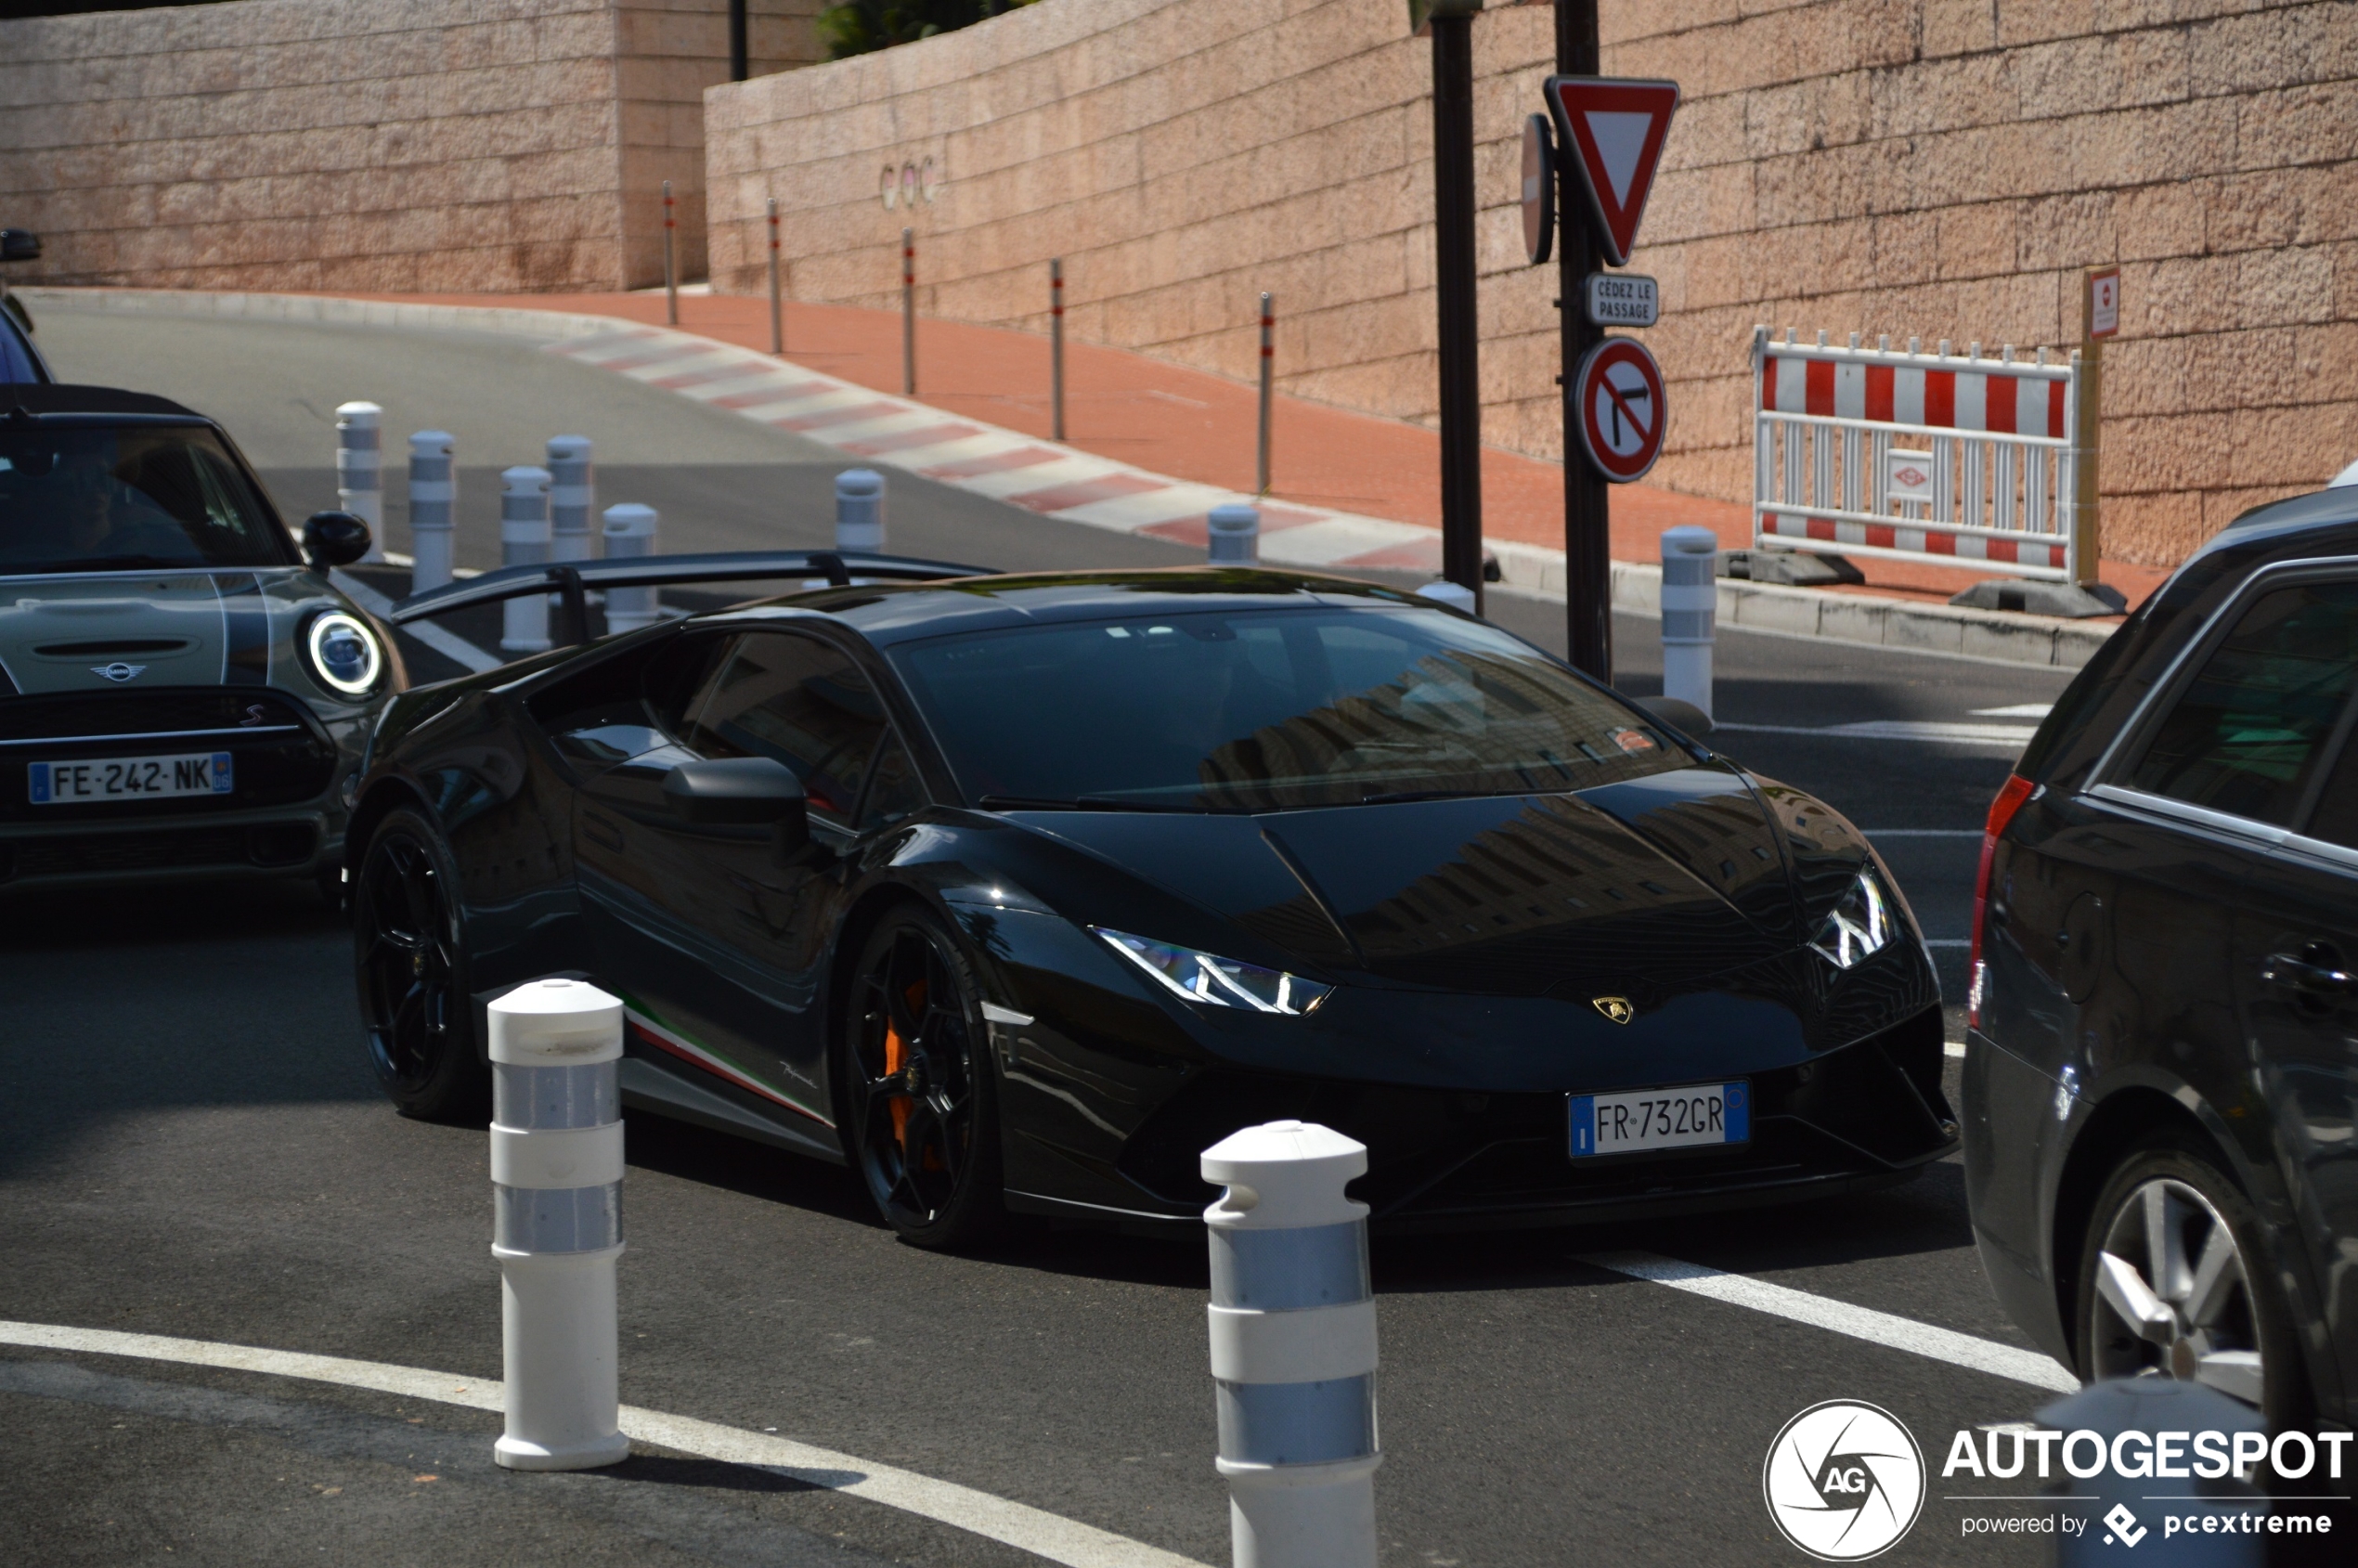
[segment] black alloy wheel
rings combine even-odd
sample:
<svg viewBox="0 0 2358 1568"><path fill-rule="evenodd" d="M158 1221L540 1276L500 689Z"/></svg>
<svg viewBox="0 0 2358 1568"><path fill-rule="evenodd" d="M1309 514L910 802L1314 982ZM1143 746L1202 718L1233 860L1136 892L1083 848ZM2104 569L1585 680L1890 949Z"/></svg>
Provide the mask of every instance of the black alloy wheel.
<svg viewBox="0 0 2358 1568"><path fill-rule="evenodd" d="M405 1116L471 1121L487 1114L489 1074L474 1047L453 863L432 825L413 810L392 812L376 829L352 896L357 991L372 1065L382 1088Z"/></svg>
<svg viewBox="0 0 2358 1568"><path fill-rule="evenodd" d="M2311 1404L2290 1316L2261 1247L2261 1222L2241 1189L2190 1141L2168 1137L2130 1151L2106 1183L2091 1215L2079 1270L2078 1337L2082 1375L2092 1381L2122 1377L2163 1377L2203 1383L2259 1410L2276 1431L2303 1420Z"/></svg>
<svg viewBox="0 0 2358 1568"><path fill-rule="evenodd" d="M1004 1218L993 1082L977 983L953 938L931 916L913 907L889 914L866 940L855 970L842 1055L846 1151L885 1219L906 1241L931 1248L969 1247L996 1234Z"/></svg>

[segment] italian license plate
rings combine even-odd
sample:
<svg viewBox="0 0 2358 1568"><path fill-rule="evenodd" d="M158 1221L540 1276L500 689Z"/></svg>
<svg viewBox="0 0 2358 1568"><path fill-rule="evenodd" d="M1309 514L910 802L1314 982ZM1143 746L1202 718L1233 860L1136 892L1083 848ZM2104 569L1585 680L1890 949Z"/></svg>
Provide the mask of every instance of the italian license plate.
<svg viewBox="0 0 2358 1568"><path fill-rule="evenodd" d="M1696 1084L1611 1094L1569 1096L1569 1146L1574 1159L1665 1149L1748 1142L1750 1104L1747 1082L1740 1082Z"/></svg>
<svg viewBox="0 0 2358 1568"><path fill-rule="evenodd" d="M232 794L234 787L233 758L227 751L204 753L67 761L33 761L28 767L28 794L31 804L62 804Z"/></svg>

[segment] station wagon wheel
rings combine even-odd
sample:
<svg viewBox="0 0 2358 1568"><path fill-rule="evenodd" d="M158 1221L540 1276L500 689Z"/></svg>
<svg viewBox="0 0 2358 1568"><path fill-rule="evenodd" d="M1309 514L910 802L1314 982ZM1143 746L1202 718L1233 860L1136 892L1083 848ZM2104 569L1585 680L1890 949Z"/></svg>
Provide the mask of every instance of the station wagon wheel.
<svg viewBox="0 0 2358 1568"><path fill-rule="evenodd" d="M2200 1382L2263 1412L2274 1425L2299 1419L2309 1404L2288 1316L2257 1249L2258 1217L2240 1191L2199 1151L2165 1144L2132 1152L2108 1181L2092 1217L2079 1291L2083 1371L2090 1380L2154 1376Z"/></svg>
<svg viewBox="0 0 2358 1568"><path fill-rule="evenodd" d="M848 1009L846 1050L842 1053L848 1151L885 1219L907 1240L932 1248L972 1244L995 1231L1001 1212L993 1089L977 987L953 940L932 918L912 908L887 916L863 946Z"/></svg>
<svg viewBox="0 0 2358 1568"><path fill-rule="evenodd" d="M487 1104L487 1073L474 1050L454 873L448 854L430 824L412 811L399 810L388 815L370 840L353 895L356 988L372 1065L383 1091L405 1114L429 1118L472 1117Z"/></svg>

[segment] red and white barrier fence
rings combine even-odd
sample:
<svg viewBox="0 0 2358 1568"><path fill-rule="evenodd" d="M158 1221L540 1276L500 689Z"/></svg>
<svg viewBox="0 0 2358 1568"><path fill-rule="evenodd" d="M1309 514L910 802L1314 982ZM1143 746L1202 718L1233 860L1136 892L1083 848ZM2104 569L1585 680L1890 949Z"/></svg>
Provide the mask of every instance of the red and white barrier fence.
<svg viewBox="0 0 2358 1568"><path fill-rule="evenodd" d="M1853 333L1846 347L1796 343L1792 330L1776 342L1764 325L1754 337L1756 434L1755 548L1972 563L1996 573L2067 582L2079 581L2073 435L2081 389L2081 356L2052 365L2043 347L2028 362L2017 361L2011 344L1994 360L1982 358L1978 343L1957 357L1944 340L1934 354L1891 349L1887 336L1867 349Z"/></svg>

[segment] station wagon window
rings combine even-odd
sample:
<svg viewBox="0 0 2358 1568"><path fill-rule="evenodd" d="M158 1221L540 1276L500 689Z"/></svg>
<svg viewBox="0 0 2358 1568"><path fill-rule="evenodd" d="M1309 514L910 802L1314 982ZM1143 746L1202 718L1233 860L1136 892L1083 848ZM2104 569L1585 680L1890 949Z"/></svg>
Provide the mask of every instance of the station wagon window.
<svg viewBox="0 0 2358 1568"><path fill-rule="evenodd" d="M2358 582L2313 582L2267 591L2247 610L2174 704L2125 782L2136 789L2275 826L2290 826L2333 740L2358 677Z"/></svg>
<svg viewBox="0 0 2358 1568"><path fill-rule="evenodd" d="M743 637L723 655L690 708L684 742L703 757L770 757L791 768L803 783L812 816L847 827L867 769L887 732L884 711L874 687L847 654L824 643L791 634L758 633Z"/></svg>

